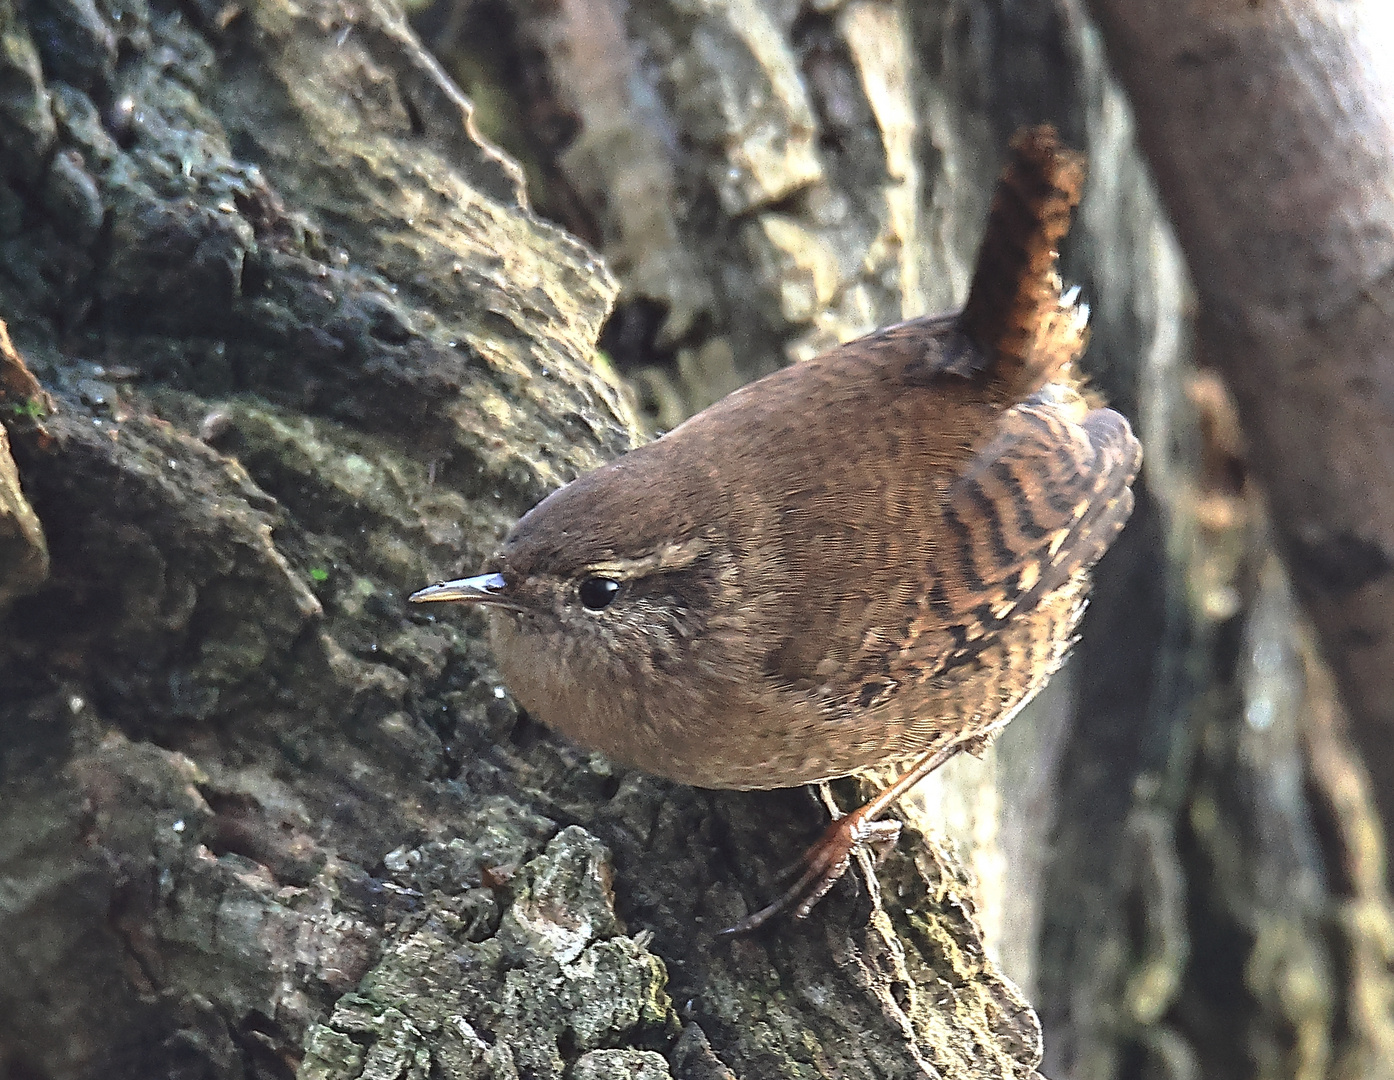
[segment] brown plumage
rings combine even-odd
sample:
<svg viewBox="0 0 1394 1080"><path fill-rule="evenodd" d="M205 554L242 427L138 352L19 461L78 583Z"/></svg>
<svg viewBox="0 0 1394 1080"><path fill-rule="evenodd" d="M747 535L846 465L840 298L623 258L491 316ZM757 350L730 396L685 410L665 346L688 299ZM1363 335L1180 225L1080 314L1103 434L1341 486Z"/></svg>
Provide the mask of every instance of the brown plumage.
<svg viewBox="0 0 1394 1080"><path fill-rule="evenodd" d="M772 788L828 779L892 761L913 762L919 776L961 748L979 748L1041 687L1065 656L1084 603L1088 572L1129 516L1140 449L1121 415L1085 404L1070 368L1084 341L1084 315L1060 293L1054 254L1082 182L1082 164L1044 128L1019 135L994 203L968 305L960 315L911 319L740 389L668 434L553 493L519 521L482 577L424 589L416 599L465 599L491 605L492 644L505 681L528 712L585 746L682 783L711 787ZM873 821L904 785L837 823L814 853L806 893L821 895L842 870L853 847L890 827Z"/></svg>

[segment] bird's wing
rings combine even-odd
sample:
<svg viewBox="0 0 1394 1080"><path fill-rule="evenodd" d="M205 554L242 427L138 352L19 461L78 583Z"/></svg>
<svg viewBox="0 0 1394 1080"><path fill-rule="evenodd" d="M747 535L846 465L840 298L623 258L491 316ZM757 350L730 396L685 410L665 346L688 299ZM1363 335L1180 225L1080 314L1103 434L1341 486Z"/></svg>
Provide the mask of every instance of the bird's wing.
<svg viewBox="0 0 1394 1080"><path fill-rule="evenodd" d="M1064 409L1038 396L1003 413L992 440L976 453L964 473L948 486L942 509L943 534L935 557L936 580L928 598L935 614L948 623L961 623L966 615L990 628L1030 611L1077 572L1092 566L1108 547L1130 515L1133 504L1130 486L1140 464L1141 449L1124 417L1109 409L1094 409L1075 423Z"/></svg>
<svg viewBox="0 0 1394 1080"><path fill-rule="evenodd" d="M1052 627L1063 618L1073 622L1074 600L1065 616L1056 610L1059 594L1102 555L1132 511L1131 482L1140 463L1140 449L1124 417L1108 409L1092 410L1077 421L1049 388L994 416L991 434L931 504L909 510L915 519L896 522L920 538L909 550L834 517L820 523L819 544L799 543L795 552L820 563L798 568L813 581L860 561L848 592L791 591L780 599L793 631L780 637L763 661L766 674L788 688L813 695L826 717L856 723L869 710L897 701L895 711L942 721L928 697L953 695L979 666L999 663L983 653L1003 638L1003 629L1047 604ZM803 484L800 507L819 506L818 484L836 485L846 479L832 470ZM926 467L920 494L927 494L936 469ZM902 441L903 453L923 453Z"/></svg>
<svg viewBox="0 0 1394 1080"><path fill-rule="evenodd" d="M1101 556L1127 520L1133 504L1130 486L1140 464L1140 447L1123 416L1109 409L1094 409L1077 422L1061 407L1042 393L1002 413L993 436L947 488L940 509L936 543L930 555L931 586L917 595L913 608L866 639L876 645L851 658L849 705L867 708L889 701L907 681L923 688L957 678L956 670L971 664L1000 637L1003 628L1033 612Z"/></svg>

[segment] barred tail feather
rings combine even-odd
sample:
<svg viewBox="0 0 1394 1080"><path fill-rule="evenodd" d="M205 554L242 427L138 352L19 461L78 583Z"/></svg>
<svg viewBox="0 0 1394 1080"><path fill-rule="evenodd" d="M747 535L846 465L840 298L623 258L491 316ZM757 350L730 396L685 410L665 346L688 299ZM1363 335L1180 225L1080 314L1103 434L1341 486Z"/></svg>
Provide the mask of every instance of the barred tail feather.
<svg viewBox="0 0 1394 1080"><path fill-rule="evenodd" d="M988 359L987 377L1000 386L1002 400L1021 400L1051 380L1083 351L1086 339L1087 309L1076 303L1074 290L1062 297L1056 266L1058 244L1068 231L1072 212L1081 197L1085 170L1083 156L1064 148L1052 126L1046 125L1021 131L1012 140L1010 158L999 180L966 305L959 317L959 326Z"/></svg>

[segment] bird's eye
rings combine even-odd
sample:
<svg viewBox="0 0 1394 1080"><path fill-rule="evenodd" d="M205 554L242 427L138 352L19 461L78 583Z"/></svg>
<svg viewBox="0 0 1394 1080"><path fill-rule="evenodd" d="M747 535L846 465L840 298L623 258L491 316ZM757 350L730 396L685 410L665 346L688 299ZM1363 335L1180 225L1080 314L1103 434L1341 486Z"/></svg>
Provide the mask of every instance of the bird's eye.
<svg viewBox="0 0 1394 1080"><path fill-rule="evenodd" d="M608 578L591 576L583 579L579 587L579 597L583 606L589 610L600 610L606 607L614 600L620 589L619 582Z"/></svg>

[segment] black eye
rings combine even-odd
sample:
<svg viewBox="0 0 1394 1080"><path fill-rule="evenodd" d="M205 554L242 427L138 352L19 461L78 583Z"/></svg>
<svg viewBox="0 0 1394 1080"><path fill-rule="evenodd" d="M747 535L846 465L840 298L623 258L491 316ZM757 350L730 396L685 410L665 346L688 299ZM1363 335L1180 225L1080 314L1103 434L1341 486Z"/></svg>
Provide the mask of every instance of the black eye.
<svg viewBox="0 0 1394 1080"><path fill-rule="evenodd" d="M590 610L599 610L605 608L615 599L620 587L619 582L603 577L591 576L582 580L579 587L579 597L583 606Z"/></svg>

